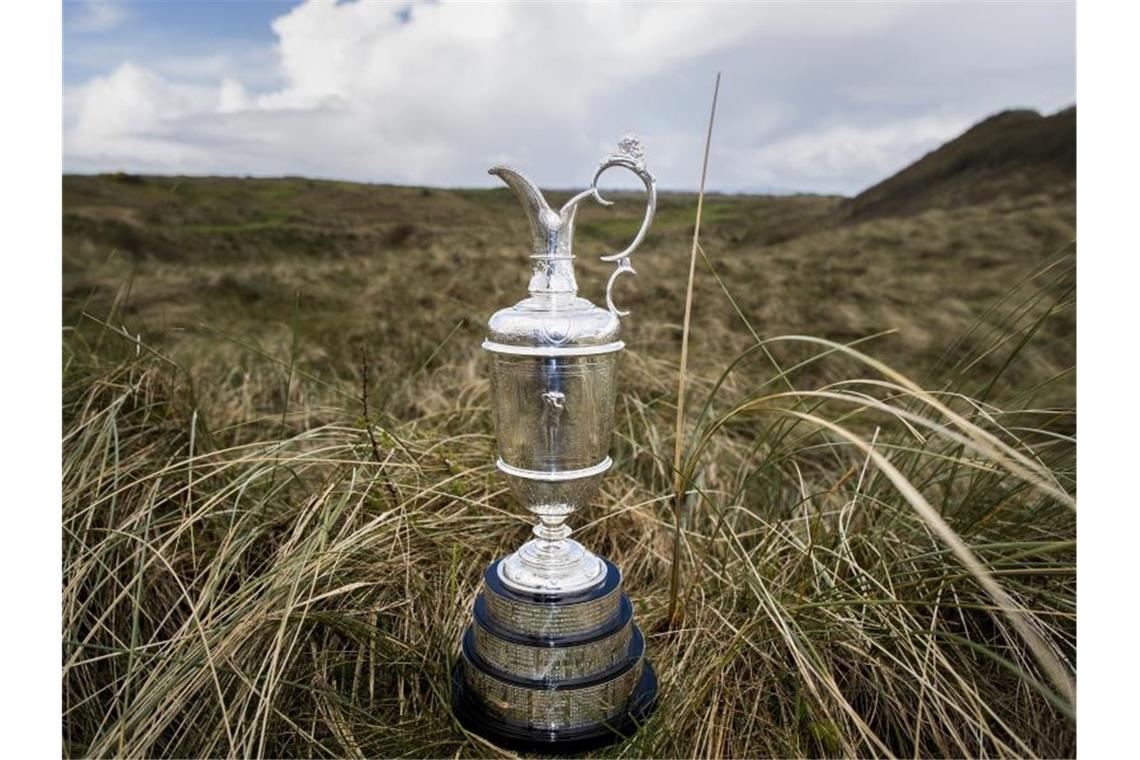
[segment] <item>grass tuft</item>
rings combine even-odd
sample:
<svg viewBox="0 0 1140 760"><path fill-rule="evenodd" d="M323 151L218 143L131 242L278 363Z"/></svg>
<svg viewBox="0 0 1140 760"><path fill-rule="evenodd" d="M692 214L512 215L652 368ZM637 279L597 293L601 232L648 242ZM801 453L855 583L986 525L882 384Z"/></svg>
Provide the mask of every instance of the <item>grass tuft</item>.
<svg viewBox="0 0 1140 760"><path fill-rule="evenodd" d="M446 332L416 357L414 373L394 377L358 353L332 375L287 324L253 344L210 332L193 353L172 354L161 341L85 312L65 334L63 477L63 732L68 756L498 756L500 751L463 732L449 714L448 673L485 565L521 541L529 525L493 468L488 390L476 348ZM992 375L1022 366L1054 322L1071 318L1074 252L1069 248L997 302L921 383L875 356L890 335L845 341L790 335L766 337L744 323L750 345L712 372L688 370L699 413L682 468L692 488L678 544L689 572L682 592L683 625L647 641L662 682L661 707L633 740L600 754L619 756L1065 756L1074 753L1075 599L1075 409L1056 402L1072 379L1064 369L1013 385ZM642 620L666 618L674 536L671 516L674 407L668 385L678 366L635 348L623 363L613 469L596 503L575 518L580 540L620 564ZM735 320L747 314L722 278Z"/></svg>

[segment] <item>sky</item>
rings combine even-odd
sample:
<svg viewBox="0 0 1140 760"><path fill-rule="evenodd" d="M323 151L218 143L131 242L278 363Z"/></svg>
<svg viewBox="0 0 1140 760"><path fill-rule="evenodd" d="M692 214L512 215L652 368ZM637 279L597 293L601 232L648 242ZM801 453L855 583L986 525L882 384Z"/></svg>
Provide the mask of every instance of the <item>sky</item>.
<svg viewBox="0 0 1140 760"><path fill-rule="evenodd" d="M883 179L990 114L1014 107L1051 113L1075 103L1075 5L1061 2L896 2L659 4L647 3L257 2L113 2L76 0L64 3L64 171L275 176L285 175L433 186L494 186L485 169L505 162L547 187L581 188L621 136L634 131L644 139L649 167L665 189L696 189L715 74L723 75L709 167L709 188L730 192L789 191L853 194Z"/></svg>

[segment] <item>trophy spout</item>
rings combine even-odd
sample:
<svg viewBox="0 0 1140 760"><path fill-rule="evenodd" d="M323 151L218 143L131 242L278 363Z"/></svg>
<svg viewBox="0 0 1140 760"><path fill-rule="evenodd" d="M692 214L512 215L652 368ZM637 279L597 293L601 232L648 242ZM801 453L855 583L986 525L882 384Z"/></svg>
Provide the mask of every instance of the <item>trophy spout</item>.
<svg viewBox="0 0 1140 760"><path fill-rule="evenodd" d="M504 166L497 166L490 169L488 173L499 177L515 194L527 215L531 230L533 255L548 255L562 226L562 219L549 205L535 183L514 169Z"/></svg>
<svg viewBox="0 0 1140 760"><path fill-rule="evenodd" d="M534 270L528 289L532 296L577 295L577 286L572 265L572 249L575 219L578 205L589 197L606 207L613 204L599 192L598 182L602 175L611 168L623 168L637 176L643 184L647 195L647 202L641 226L633 240L622 251L601 256L601 260L616 265L606 285L606 304L611 313L621 318L630 314L614 305L613 294L615 282L623 274L637 274L629 258L644 240L656 211L656 180L646 168L644 148L636 135L630 134L620 140L616 150L599 164L590 186L567 201L556 214L538 188L532 181L513 169L503 166L492 167L488 173L500 177L515 193L527 214L531 229Z"/></svg>
<svg viewBox="0 0 1140 760"><path fill-rule="evenodd" d="M572 263L573 256L571 251L575 210L570 208L566 214L559 214L551 208L535 183L515 170L504 166L498 166L489 170L490 174L497 176L513 191L526 213L531 231L531 258L533 262L533 273L528 288L531 296L558 295L575 295L578 290Z"/></svg>

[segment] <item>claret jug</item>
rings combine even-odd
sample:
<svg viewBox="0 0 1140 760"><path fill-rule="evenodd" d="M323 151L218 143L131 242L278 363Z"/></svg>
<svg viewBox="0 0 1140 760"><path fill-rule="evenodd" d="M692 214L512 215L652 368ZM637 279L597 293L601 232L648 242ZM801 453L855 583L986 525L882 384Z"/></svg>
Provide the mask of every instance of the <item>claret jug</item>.
<svg viewBox="0 0 1140 760"><path fill-rule="evenodd" d="M624 345L620 337L621 312L614 303L614 283L622 273L635 273L629 258L647 234L656 207L656 187L637 136L629 135L599 165L589 186L555 211L536 185L517 171L503 166L490 169L511 188L527 214L531 230L530 252L533 268L526 298L490 317L483 346L490 360L498 467L519 503L538 518L531 538L513 553L489 566L474 607L474 620L465 633L454 677L455 712L466 727L502 744L559 752L614 741L630 734L652 709L656 695L656 678L644 654L644 638L632 619L632 604L622 589L620 569L573 539L566 519L593 497L612 462L608 452L613 428L618 361ZM598 189L598 180L610 168L625 168L640 178L648 197L641 227L626 249L601 258L616 265L606 286L604 309L579 296L573 265L573 234L578 205L589 200L611 206Z"/></svg>

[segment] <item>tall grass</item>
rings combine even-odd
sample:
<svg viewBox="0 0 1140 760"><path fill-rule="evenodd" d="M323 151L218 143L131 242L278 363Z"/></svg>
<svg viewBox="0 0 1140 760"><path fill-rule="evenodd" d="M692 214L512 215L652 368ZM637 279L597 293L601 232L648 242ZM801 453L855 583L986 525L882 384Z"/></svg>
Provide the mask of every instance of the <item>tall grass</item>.
<svg viewBox="0 0 1140 760"><path fill-rule="evenodd" d="M681 526L685 496L688 490L682 467L685 438L685 417L686 383L688 368L688 356L696 265L711 143L721 76L718 71L715 81L706 134L693 231L688 273L686 283L681 340L680 365L678 373L675 420L673 469L674 473L674 539L673 558L670 581L667 623L672 626L680 622L680 610L678 606L680 579L680 565Z"/></svg>
<svg viewBox="0 0 1140 760"><path fill-rule="evenodd" d="M442 366L408 378L385 378L383 410L362 407L360 380L322 381L302 363L291 335L255 351L221 336L191 364L177 362L112 319L89 315L65 334L63 477L63 731L66 754L100 756L496 756L503 753L461 730L449 713L449 670L485 565L523 539L528 523L494 471L487 385L475 347L448 345ZM1045 400L1072 395L1066 371L1011 388L1002 378L1048 321L1071 317L1074 252L1067 249L1012 289L918 382L873 358L883 335L842 343L804 336L764 337L748 323L756 344L715 375L689 377L698 412L682 465L690 490L680 530L683 624L676 630L649 633L647 648L661 678L661 707L632 740L601 753L618 756L1066 756L1075 752L1075 408ZM678 367L632 348L623 365L613 468L596 503L578 518L579 539L622 566L641 621L665 619L672 554L673 406L668 386Z"/></svg>

